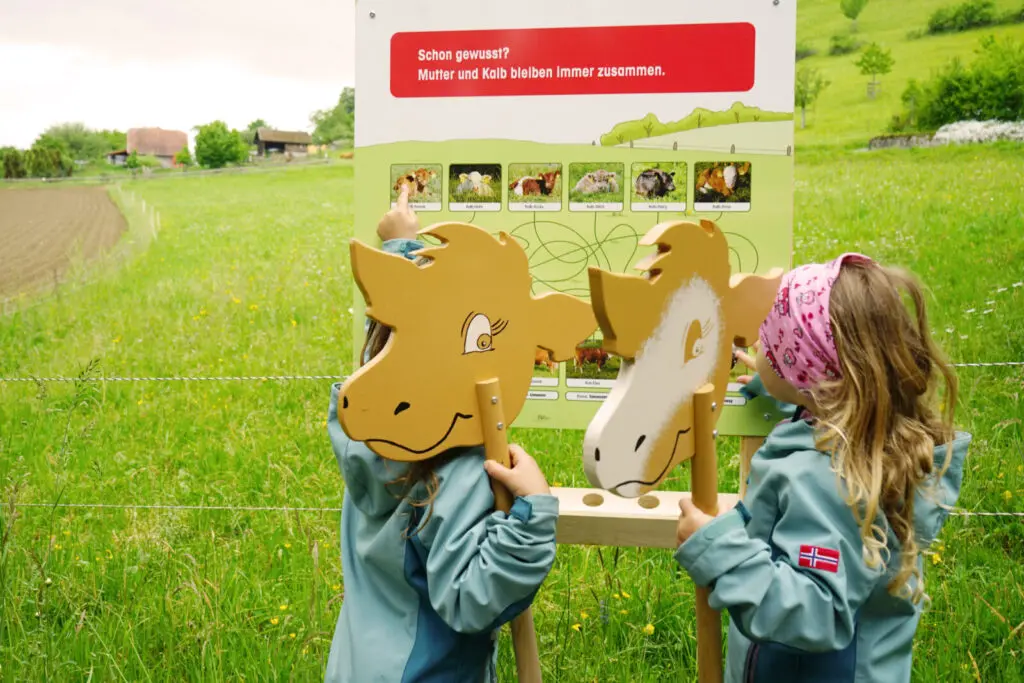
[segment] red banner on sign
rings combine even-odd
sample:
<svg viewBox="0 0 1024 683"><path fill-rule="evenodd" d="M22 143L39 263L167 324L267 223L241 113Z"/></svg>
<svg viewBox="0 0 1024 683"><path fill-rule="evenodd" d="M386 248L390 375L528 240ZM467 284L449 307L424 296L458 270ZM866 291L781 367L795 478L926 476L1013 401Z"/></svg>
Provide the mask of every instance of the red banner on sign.
<svg viewBox="0 0 1024 683"><path fill-rule="evenodd" d="M616 94L746 92L754 86L755 28L749 23L706 24L427 32L394 33L391 42L391 91L395 98Z"/></svg>

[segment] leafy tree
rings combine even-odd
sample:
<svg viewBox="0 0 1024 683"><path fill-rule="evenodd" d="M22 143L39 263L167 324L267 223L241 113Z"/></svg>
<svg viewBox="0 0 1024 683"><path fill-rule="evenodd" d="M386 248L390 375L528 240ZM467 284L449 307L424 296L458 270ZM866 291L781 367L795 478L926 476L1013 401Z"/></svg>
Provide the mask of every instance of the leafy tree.
<svg viewBox="0 0 1024 683"><path fill-rule="evenodd" d="M113 151L118 151L126 149L127 145L127 135L124 131L110 130L101 130L96 133L103 140L104 146L103 154L107 154Z"/></svg>
<svg viewBox="0 0 1024 683"><path fill-rule="evenodd" d="M842 12L852 23L851 28L851 32L857 32L857 19L867 4L869 0L840 0L840 8Z"/></svg>
<svg viewBox="0 0 1024 683"><path fill-rule="evenodd" d="M208 168L221 168L230 164L244 163L248 158L249 150L242 133L234 129L229 129L223 121L218 120L207 124L196 127L197 133L195 144L195 159L202 166Z"/></svg>
<svg viewBox="0 0 1024 683"><path fill-rule="evenodd" d="M193 164L193 159L191 154L187 145L186 145L175 155L174 160L175 163L183 167L183 169Z"/></svg>
<svg viewBox="0 0 1024 683"><path fill-rule="evenodd" d="M23 154L19 149L8 147L0 150L0 159L2 159L2 170L4 179L17 179L26 177L26 170L24 164Z"/></svg>
<svg viewBox="0 0 1024 683"><path fill-rule="evenodd" d="M127 158L125 164L126 168L132 171L133 173L141 167L141 163L137 153L138 152L133 150Z"/></svg>
<svg viewBox="0 0 1024 683"><path fill-rule="evenodd" d="M270 126L261 117L251 122L243 133L246 141L249 145L254 144L256 134L259 128L269 128Z"/></svg>
<svg viewBox="0 0 1024 683"><path fill-rule="evenodd" d="M878 81L876 77L890 73L894 64L894 59L891 55L891 51L880 47L877 43L871 43L865 50L860 59L854 64L860 68L861 75L870 75L872 78L867 89L869 97L874 97Z"/></svg>
<svg viewBox="0 0 1024 683"><path fill-rule="evenodd" d="M809 67L802 67L797 72L795 84L795 105L801 109L801 128L806 128L806 108L812 107L823 90L830 85L830 81L826 80L817 69Z"/></svg>
<svg viewBox="0 0 1024 683"><path fill-rule="evenodd" d="M355 93L354 88L344 88L337 103L333 108L315 111L309 118L314 127L313 140L315 144L329 144L341 140L351 140L354 131Z"/></svg>
<svg viewBox="0 0 1024 683"><path fill-rule="evenodd" d="M111 151L124 149L126 145L126 134L118 131L99 131L88 128L82 123L78 122L58 124L50 127L37 139L36 144L45 147L58 147L66 154L75 160L87 161L101 158Z"/></svg>
<svg viewBox="0 0 1024 683"><path fill-rule="evenodd" d="M58 143L54 143L53 139L43 140L41 145L38 140L25 154L23 158L26 175L30 177L50 178L55 177L69 177L72 173L74 165L70 157L66 154Z"/></svg>

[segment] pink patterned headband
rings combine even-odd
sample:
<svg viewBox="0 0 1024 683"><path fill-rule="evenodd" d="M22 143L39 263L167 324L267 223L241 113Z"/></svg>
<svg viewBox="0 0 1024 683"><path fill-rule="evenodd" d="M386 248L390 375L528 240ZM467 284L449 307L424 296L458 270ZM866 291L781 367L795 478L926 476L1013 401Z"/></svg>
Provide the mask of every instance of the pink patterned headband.
<svg viewBox="0 0 1024 683"><path fill-rule="evenodd" d="M831 380L842 377L830 321L829 302L832 288L843 264L847 259L875 263L869 257L855 253L846 253L825 264L809 264L793 269L783 277L774 305L760 329L762 350L773 369L781 378L798 389L805 391L824 380Z"/></svg>

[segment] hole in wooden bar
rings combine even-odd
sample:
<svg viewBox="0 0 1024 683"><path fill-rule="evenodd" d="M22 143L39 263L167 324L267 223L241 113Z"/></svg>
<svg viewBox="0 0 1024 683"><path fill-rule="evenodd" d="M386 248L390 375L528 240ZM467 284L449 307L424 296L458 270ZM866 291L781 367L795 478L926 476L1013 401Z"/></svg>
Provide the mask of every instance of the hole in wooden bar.
<svg viewBox="0 0 1024 683"><path fill-rule="evenodd" d="M656 508L660 504L660 500L656 496L650 495L644 495L637 499L638 504L642 507L646 509L652 509Z"/></svg>
<svg viewBox="0 0 1024 683"><path fill-rule="evenodd" d="M603 496L597 493L587 493L583 498L583 503L588 506L592 507L596 507L602 505L604 501Z"/></svg>

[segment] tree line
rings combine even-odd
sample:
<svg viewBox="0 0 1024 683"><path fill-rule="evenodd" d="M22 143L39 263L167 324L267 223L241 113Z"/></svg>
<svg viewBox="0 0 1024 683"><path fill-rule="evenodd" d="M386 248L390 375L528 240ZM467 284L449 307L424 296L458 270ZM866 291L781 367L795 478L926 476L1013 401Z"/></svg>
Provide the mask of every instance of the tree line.
<svg viewBox="0 0 1024 683"><path fill-rule="evenodd" d="M9 147L0 147L0 176L6 179L68 177L81 168L108 169L107 157L110 153L127 149L127 133L116 130L94 130L81 122L57 124L48 128L25 150ZM242 130L230 128L225 122L219 120L193 127L196 134L194 156L187 145L174 156L174 163L183 169L196 165L208 169L248 163L258 128L270 127L264 119L258 117ZM311 138L316 145L350 144L354 136L355 89L346 87L342 91L336 104L328 108L314 111L309 118L314 130ZM127 158L124 165L131 173L146 167L161 167L160 161L133 151Z"/></svg>

